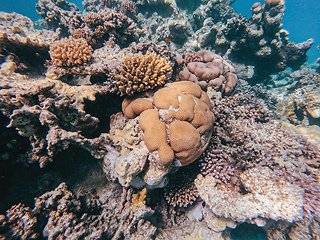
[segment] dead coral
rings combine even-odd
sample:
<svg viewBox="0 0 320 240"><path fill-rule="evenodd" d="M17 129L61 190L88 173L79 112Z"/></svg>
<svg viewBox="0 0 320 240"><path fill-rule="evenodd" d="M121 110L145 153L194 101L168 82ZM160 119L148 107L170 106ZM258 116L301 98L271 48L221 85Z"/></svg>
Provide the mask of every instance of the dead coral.
<svg viewBox="0 0 320 240"><path fill-rule="evenodd" d="M56 41L50 46L50 50L49 53L52 60L52 63L57 66L66 66L68 67L76 65L80 65L86 62L90 61L92 54L93 50L84 39L78 38L80 39L77 39L70 37L68 38L64 38L60 40Z"/></svg>
<svg viewBox="0 0 320 240"><path fill-rule="evenodd" d="M144 55L140 54L136 54L132 56L125 57L120 70L120 74L115 77L117 88L120 95L125 95L123 94L131 95L137 92L145 91L154 88L158 86L164 85L172 73L172 69L169 62L164 58L157 54L153 52L148 52Z"/></svg>
<svg viewBox="0 0 320 240"><path fill-rule="evenodd" d="M91 11L83 20L85 24L82 28L86 31L86 40L93 48L97 48L102 47L105 41L111 40L122 47L128 46L131 42L138 41L139 37L144 31L140 29L134 21L125 14L114 9L105 8L96 13Z"/></svg>
<svg viewBox="0 0 320 240"><path fill-rule="evenodd" d="M46 30L38 30L34 28L34 23L28 18L16 13L8 14L9 13L0 12L0 64L4 61L6 57L13 58L11 60L15 62L17 66L17 70L20 72L29 72L33 74L39 70L43 70L43 66L45 62L49 57L48 53L49 45L59 37L59 32L54 32Z"/></svg>
<svg viewBox="0 0 320 240"><path fill-rule="evenodd" d="M201 196L215 214L238 221L242 222L246 220L259 217L268 218L276 220L281 219L291 222L301 220L303 215L303 190L299 187L293 184L288 183L276 175L273 171L266 167L250 169L242 173L240 177L246 191L246 193L242 194L233 190L233 187L227 184L217 184L217 180L215 178L208 176L204 178L203 176L199 175L195 183Z"/></svg>
<svg viewBox="0 0 320 240"><path fill-rule="evenodd" d="M22 239L24 240L29 239L34 239L39 238L40 234L36 232L37 224L37 219L32 211L29 207L25 207L22 203L12 206L7 212L6 216L0 214L0 239Z"/></svg>
<svg viewBox="0 0 320 240"><path fill-rule="evenodd" d="M39 0L36 6L37 13L47 22L48 28L55 30L60 27L62 36L67 36L73 33L74 30L80 27L83 21L82 19L82 15L78 7L74 3L70 3L64 0Z"/></svg>
<svg viewBox="0 0 320 240"><path fill-rule="evenodd" d="M100 0L100 9L107 8L111 8L115 6L117 2L116 0Z"/></svg>

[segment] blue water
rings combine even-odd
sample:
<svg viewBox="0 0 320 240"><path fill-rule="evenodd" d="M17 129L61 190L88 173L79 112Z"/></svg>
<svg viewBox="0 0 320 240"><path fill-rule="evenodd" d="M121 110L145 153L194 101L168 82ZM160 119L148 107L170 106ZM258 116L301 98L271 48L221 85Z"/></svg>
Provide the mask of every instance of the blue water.
<svg viewBox="0 0 320 240"><path fill-rule="evenodd" d="M286 10L283 21L283 28L289 31L289 39L296 43L305 41L310 38L314 38L314 44L307 54L309 58L308 62L311 63L315 61L320 55L320 51L317 47L320 43L320 0L288 0L285 2ZM11 12L16 12L29 17L34 21L39 19L35 9L35 5L39 0L0 0L0 11ZM257 0L237 0L232 6L235 10L236 13L240 13L247 16L247 18L251 17L250 9L253 3L257 2ZM73 2L82 10L82 0L71 0L68 2ZM262 0L258 1L261 2L265 2Z"/></svg>
<svg viewBox="0 0 320 240"><path fill-rule="evenodd" d="M312 47L308 52L307 55L309 58L308 63L314 62L320 55L320 50L316 48L320 43L320 0L286 0L285 3L286 9L285 14L283 20L283 29L288 30L289 34L289 40L297 43L306 41L307 39L312 38L314 39L314 43ZM236 13L240 13L247 16L247 18L251 17L250 9L254 2L259 2L264 3L264 1L250 0L237 0L232 6L235 10Z"/></svg>

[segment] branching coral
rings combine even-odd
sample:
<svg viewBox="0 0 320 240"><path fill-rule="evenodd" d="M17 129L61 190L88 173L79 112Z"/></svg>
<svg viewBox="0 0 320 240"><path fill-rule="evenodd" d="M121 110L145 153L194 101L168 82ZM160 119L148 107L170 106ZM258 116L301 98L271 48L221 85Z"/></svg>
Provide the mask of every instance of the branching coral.
<svg viewBox="0 0 320 240"><path fill-rule="evenodd" d="M189 165L181 168L176 172L174 174L170 174L168 178L170 183L164 189L164 196L166 200L171 206L176 207L186 207L193 204L197 200L199 196L197 189L194 184L194 180L198 173L197 161Z"/></svg>
<svg viewBox="0 0 320 240"><path fill-rule="evenodd" d="M81 26L82 22L82 15L77 6L64 0L39 0L36 6L37 13L47 22L49 29L56 30L57 28L61 28L63 37L73 33L73 31Z"/></svg>
<svg viewBox="0 0 320 240"><path fill-rule="evenodd" d="M137 54L130 56L125 57L120 70L120 74L115 76L116 83L118 91L121 95L128 94L126 95L131 95L137 92L145 91L154 88L158 86L164 85L172 73L172 69L169 62L164 58L157 54L153 52L147 52L145 55Z"/></svg>
<svg viewBox="0 0 320 240"><path fill-rule="evenodd" d="M0 237L3 239L33 239L37 238L41 235L50 239L56 238L71 239L79 239L83 238L100 239L106 237L115 237L123 235L128 239L137 239L142 236L151 238L155 233L156 228L146 219L154 213L150 208L146 206L144 201L139 201L139 206L135 200L135 194L132 195L132 191L128 191L127 202L122 204L118 202L119 194L115 186L108 186L108 192L99 199L99 196L95 194L89 194L85 196L76 197L73 193L68 190L65 183L61 183L55 190L46 193L35 199L35 208L31 209L20 204L14 206L8 210L6 216L0 214ZM143 200L144 195L142 193L139 200Z"/></svg>
<svg viewBox="0 0 320 240"><path fill-rule="evenodd" d="M91 11L83 20L85 24L81 27L85 32L87 42L94 48L98 48L102 46L105 41L111 40L116 43L122 47L127 47L132 41L137 41L139 37L144 31L140 29L134 21L122 12L119 12L114 9L105 8L96 13Z"/></svg>
<svg viewBox="0 0 320 240"><path fill-rule="evenodd" d="M84 39L78 38L80 39L74 39L76 38L68 37L70 38L65 38L54 42L50 47L50 49L49 53L52 60L52 63L57 66L66 66L68 67L76 65L80 65L84 63L89 61L91 58L93 50Z"/></svg>

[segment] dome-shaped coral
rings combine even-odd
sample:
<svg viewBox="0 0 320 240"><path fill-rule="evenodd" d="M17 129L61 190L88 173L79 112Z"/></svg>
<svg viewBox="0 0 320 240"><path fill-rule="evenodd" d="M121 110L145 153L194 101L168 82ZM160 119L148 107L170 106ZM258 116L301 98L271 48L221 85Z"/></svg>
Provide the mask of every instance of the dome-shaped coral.
<svg viewBox="0 0 320 240"><path fill-rule="evenodd" d="M121 65L120 74L115 76L116 83L118 91L121 95L126 94L131 95L135 93L147 90L159 86L164 85L166 80L172 72L172 68L170 67L170 63L166 59L155 53L150 53L149 51L144 55L140 54L136 54L132 56L126 56L123 61Z"/></svg>
<svg viewBox="0 0 320 240"><path fill-rule="evenodd" d="M196 53L191 53L187 54L184 60L186 66L179 74L179 79L183 81L191 81L199 84L202 88L206 88L207 86L211 86L215 88L220 88L222 92L226 94L230 94L235 87L238 81L238 79L235 73L235 69L227 62L220 56L212 52L202 50Z"/></svg>
<svg viewBox="0 0 320 240"><path fill-rule="evenodd" d="M50 46L50 50L49 53L53 64L59 66L72 66L80 64L82 64L89 61L91 58L93 50L84 39L78 38L80 39L76 39L72 37L68 37L70 38L64 38L60 40L56 41Z"/></svg>
<svg viewBox="0 0 320 240"><path fill-rule="evenodd" d="M176 82L155 92L152 99L143 98L131 99L126 99L123 103L123 112L126 117L133 118L139 115L139 124L144 134L144 141L147 147L150 152L158 152L160 162L166 166L170 166L176 157L183 166L190 164L196 160L203 152L207 146L211 136L214 118L213 114L210 110L211 104L207 95L197 84L186 81Z"/></svg>

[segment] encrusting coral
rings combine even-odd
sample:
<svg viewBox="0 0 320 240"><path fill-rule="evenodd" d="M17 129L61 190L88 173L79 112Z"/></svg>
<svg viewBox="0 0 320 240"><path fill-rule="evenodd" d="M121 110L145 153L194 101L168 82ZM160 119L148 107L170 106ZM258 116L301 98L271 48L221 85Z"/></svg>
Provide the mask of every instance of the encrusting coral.
<svg viewBox="0 0 320 240"><path fill-rule="evenodd" d="M76 39L72 37L68 37L70 38L64 38L60 40L55 41L51 46L50 44L50 49L49 53L52 60L52 64L58 66L65 66L70 67L76 65L80 65L86 62L90 61L92 54L93 50L84 39L78 38L80 39Z"/></svg>
<svg viewBox="0 0 320 240"><path fill-rule="evenodd" d="M122 62L119 75L115 75L116 87L121 96L125 94L131 95L137 92L145 91L165 84L170 77L172 73L172 69L169 61L154 52L148 52L144 55L140 54L136 54L132 56L126 56Z"/></svg>

